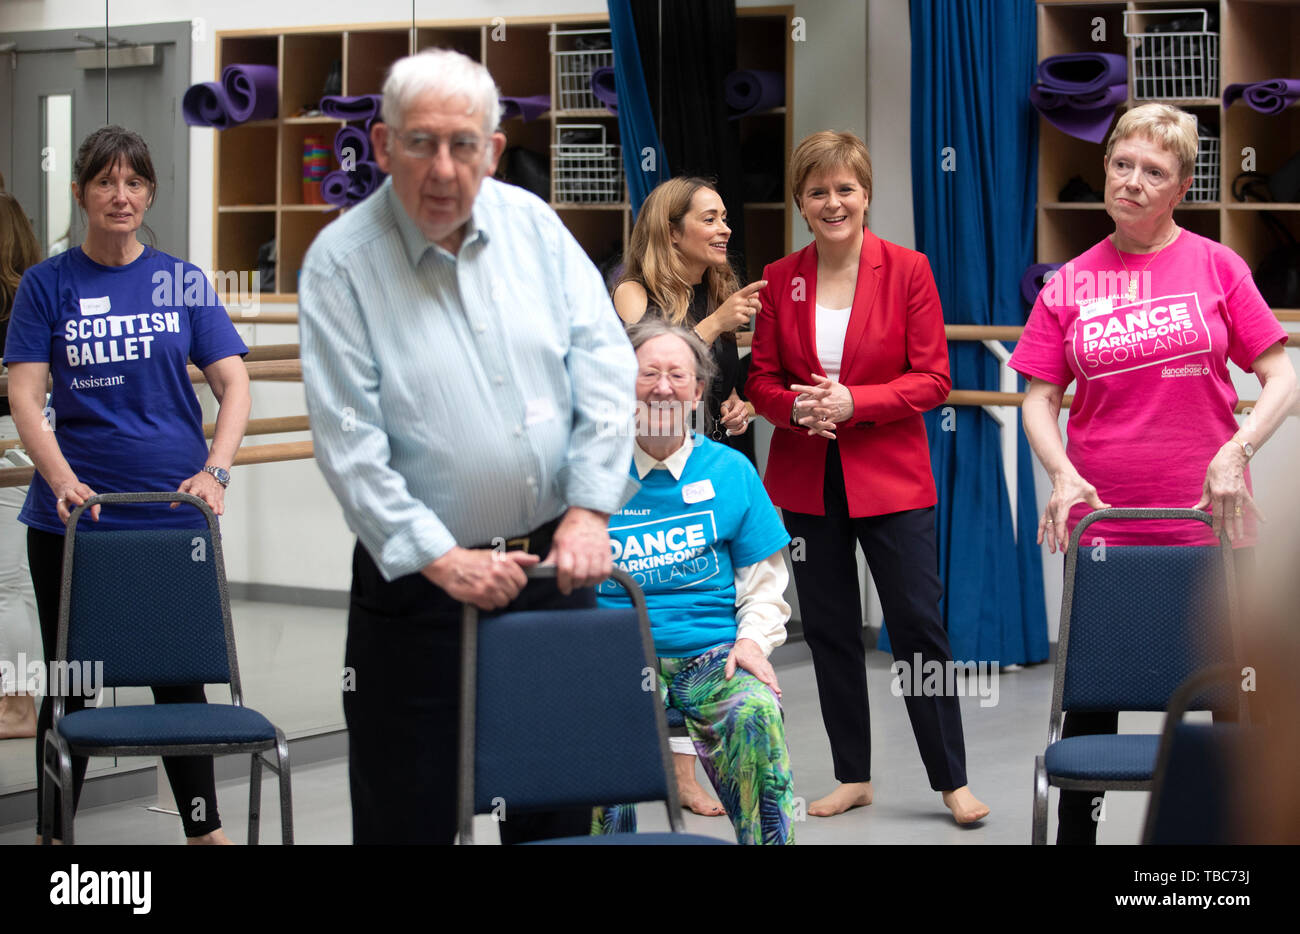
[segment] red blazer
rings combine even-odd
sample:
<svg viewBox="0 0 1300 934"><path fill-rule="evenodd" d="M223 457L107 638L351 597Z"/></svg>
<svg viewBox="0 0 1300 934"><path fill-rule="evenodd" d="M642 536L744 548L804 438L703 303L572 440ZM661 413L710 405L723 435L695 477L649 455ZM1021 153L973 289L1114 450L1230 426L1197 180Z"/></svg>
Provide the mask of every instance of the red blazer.
<svg viewBox="0 0 1300 934"><path fill-rule="evenodd" d="M851 389L855 413L836 429L851 517L862 517L933 506L937 500L922 413L944 402L952 385L939 295L926 256L883 240L865 229L858 275L845 341L840 381ZM814 384L822 369L816 352L815 325L817 254L815 243L764 268L767 284L760 292L761 312L757 315L746 394L757 411L775 425L763 483L775 505L804 514L824 515L823 484L828 441L790 424L791 409L797 394L788 388L792 383Z"/></svg>

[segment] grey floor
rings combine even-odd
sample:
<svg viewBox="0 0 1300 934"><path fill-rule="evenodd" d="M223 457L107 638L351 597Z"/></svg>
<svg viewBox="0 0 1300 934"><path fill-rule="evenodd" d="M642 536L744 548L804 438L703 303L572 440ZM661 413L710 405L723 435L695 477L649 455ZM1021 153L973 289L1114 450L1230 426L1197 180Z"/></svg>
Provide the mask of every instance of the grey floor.
<svg viewBox="0 0 1300 934"><path fill-rule="evenodd" d="M873 651L868 660L872 712L874 804L830 819L809 817L796 825L796 841L803 844L1025 844L1029 842L1032 763L1045 742L1052 681L1052 667L1041 665L998 676L996 705L982 706L978 695L961 699L971 788L992 810L990 817L975 827L959 828L928 785L901 699L890 694L889 657ZM303 735L341 722L338 683L344 628L342 611L248 603L234 608L247 702L279 721L290 735ZM778 649L777 668L784 696L787 736L794 768L796 794L809 802L833 788L829 746L821 721L811 663L801 645ZM293 787L296 838L298 843L343 844L351 842L346 763L341 759L294 768ZM156 796L78 812L78 840L83 843L168 844L183 841L178 818L155 810ZM1147 799L1145 792L1108 794L1098 842L1133 845L1138 839ZM247 780L219 783L220 807L226 830L234 842L246 842ZM0 741L0 768L12 778L31 773L32 740ZM280 830L271 775L265 779L261 842L278 843ZM733 840L727 819L685 815L687 830ZM34 821L0 826L0 844L27 844L33 839ZM639 810L641 830L667 829L662 805L642 805ZM1158 714L1121 719L1121 730L1159 730ZM482 817L475 833L481 843L498 839L490 817Z"/></svg>

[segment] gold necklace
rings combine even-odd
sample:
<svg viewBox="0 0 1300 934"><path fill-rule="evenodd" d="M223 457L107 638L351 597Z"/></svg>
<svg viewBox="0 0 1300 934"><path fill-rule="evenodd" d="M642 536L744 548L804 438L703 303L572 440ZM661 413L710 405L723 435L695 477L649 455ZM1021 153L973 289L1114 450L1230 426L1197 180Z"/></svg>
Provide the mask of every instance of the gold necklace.
<svg viewBox="0 0 1300 934"><path fill-rule="evenodd" d="M1180 229L1176 224L1173 234L1151 256L1139 272L1136 277L1132 274L1123 258L1123 254L1112 239L1112 245L1124 269L1128 280L1127 297L1129 302L1136 302L1139 288L1139 281L1155 258L1177 238Z"/></svg>

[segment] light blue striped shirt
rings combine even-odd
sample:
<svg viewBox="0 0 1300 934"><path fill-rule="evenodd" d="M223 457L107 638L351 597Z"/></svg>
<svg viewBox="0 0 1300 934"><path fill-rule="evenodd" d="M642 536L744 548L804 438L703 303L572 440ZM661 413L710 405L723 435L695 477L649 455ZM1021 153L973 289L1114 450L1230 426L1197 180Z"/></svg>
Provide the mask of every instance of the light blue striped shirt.
<svg viewBox="0 0 1300 934"><path fill-rule="evenodd" d="M342 506L346 519L387 579L416 572L458 544L467 548L523 534L577 506L614 514L638 488L628 475L633 440L622 428L635 406L635 357L598 272L549 206L523 189L485 178L457 255L426 241L393 192L391 181L320 233L306 255L299 284L301 359L317 462Z"/></svg>

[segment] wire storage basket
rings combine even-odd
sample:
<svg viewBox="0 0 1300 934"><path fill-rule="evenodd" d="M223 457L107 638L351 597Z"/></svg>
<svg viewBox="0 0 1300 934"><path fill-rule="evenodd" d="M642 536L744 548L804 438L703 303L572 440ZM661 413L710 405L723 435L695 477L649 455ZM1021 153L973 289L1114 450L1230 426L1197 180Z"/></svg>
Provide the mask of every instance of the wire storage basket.
<svg viewBox="0 0 1300 934"><path fill-rule="evenodd" d="M1190 203L1198 203L1215 202L1219 200L1220 177L1220 139L1205 128L1198 128L1198 147L1194 168L1193 179L1184 200Z"/></svg>
<svg viewBox="0 0 1300 934"><path fill-rule="evenodd" d="M1130 85L1134 100L1217 99L1219 94L1219 35L1212 28L1208 9L1181 9L1124 11L1124 32L1129 41L1130 57ZM1130 17L1142 17L1147 26L1140 29Z"/></svg>
<svg viewBox="0 0 1300 934"><path fill-rule="evenodd" d="M598 68L615 66L609 28L595 29L551 30L550 36L553 67L555 71L555 85L559 100L558 111L605 110L592 91L591 75Z"/></svg>
<svg viewBox="0 0 1300 934"><path fill-rule="evenodd" d="M623 201L623 175L619 145L606 142L606 128L598 124L566 124L556 123L552 153L552 175L554 190L554 201L558 203L604 203L615 204Z"/></svg>

